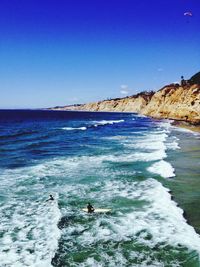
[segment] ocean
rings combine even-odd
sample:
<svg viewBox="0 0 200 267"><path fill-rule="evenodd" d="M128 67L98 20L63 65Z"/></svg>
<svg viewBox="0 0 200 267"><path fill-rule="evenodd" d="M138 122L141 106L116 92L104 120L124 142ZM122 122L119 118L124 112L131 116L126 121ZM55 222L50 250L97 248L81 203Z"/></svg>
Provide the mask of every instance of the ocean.
<svg viewBox="0 0 200 267"><path fill-rule="evenodd" d="M106 113L30 110L0 110L0 267L53 267L103 267L144 266L161 267L200 267L200 237L198 233L200 228L200 216L199 212L200 194L199 163L200 139L199 135L187 130L174 127L170 121L153 119L133 113ZM111 212L103 214L88 214L82 211L89 201L96 208L110 208ZM55 201L47 201L50 193L54 196Z"/></svg>

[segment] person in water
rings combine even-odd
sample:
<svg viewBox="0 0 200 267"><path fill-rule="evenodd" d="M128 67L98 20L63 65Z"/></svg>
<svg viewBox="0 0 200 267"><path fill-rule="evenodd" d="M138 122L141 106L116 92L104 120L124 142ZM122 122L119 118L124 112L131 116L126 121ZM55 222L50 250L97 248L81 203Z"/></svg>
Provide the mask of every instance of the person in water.
<svg viewBox="0 0 200 267"><path fill-rule="evenodd" d="M88 212L89 213L95 212L94 211L95 209L94 208L89 202L87 206Z"/></svg>
<svg viewBox="0 0 200 267"><path fill-rule="evenodd" d="M47 201L53 201L54 199L54 198L50 193L49 198Z"/></svg>

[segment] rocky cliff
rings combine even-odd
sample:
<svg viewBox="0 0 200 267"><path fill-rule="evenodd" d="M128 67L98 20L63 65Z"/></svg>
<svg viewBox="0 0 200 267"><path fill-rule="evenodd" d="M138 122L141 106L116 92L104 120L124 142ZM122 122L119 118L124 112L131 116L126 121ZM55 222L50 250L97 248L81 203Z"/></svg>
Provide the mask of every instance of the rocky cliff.
<svg viewBox="0 0 200 267"><path fill-rule="evenodd" d="M149 102L146 106L141 112L143 114L157 118L166 118L178 120L187 121L193 124L200 124L200 85L195 84L193 85L188 85L183 87L179 86L171 85L165 87L154 94Z"/></svg>
<svg viewBox="0 0 200 267"><path fill-rule="evenodd" d="M134 112L139 113L145 108L147 104L150 100L153 95L153 92L144 92L133 96L119 99L121 98L116 99L106 100L94 103L89 103L82 106L82 110L96 111L115 112Z"/></svg>
<svg viewBox="0 0 200 267"><path fill-rule="evenodd" d="M140 113L146 106L148 104L154 93L155 92L143 92L136 95L128 97L122 98L118 98L114 99L106 100L84 104L72 105L60 107L54 107L53 110L67 110L92 111L113 112L133 112Z"/></svg>
<svg viewBox="0 0 200 267"><path fill-rule="evenodd" d="M189 122L193 124L200 124L200 72L196 74L190 79L184 82L184 85L175 84L171 84L164 87L156 92L143 92L133 96L122 98L107 100L85 104L60 107L52 108L55 110L68 110L91 111L118 112L134 112L157 118L165 118L178 120L185 121Z"/></svg>

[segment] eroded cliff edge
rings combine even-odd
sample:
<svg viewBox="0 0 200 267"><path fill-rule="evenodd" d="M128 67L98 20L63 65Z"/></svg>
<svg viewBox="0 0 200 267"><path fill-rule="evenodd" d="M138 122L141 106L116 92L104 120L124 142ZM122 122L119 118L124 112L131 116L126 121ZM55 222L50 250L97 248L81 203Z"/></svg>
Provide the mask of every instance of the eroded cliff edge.
<svg viewBox="0 0 200 267"><path fill-rule="evenodd" d="M106 100L84 104L77 105L73 105L61 107L56 107L52 109L56 110L67 110L90 111L119 112L134 112L142 114L156 118L164 118L177 120L182 121L186 121L193 124L200 124L200 71L189 80L185 81L180 85L178 84L171 84L164 87L156 92L143 92L129 97Z"/></svg>
<svg viewBox="0 0 200 267"><path fill-rule="evenodd" d="M182 87L183 86L178 86L172 85L166 86L154 94L149 102L144 109L140 110L142 114L150 116L157 118L165 118L178 120L185 121L189 122L193 124L200 124L200 85L194 84L195 85L190 85Z"/></svg>

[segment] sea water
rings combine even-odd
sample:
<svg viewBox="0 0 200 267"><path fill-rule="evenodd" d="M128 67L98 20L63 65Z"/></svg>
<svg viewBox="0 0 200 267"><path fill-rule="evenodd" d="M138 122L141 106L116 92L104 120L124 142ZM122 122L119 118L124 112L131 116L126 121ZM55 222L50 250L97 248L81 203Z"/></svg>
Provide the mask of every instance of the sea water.
<svg viewBox="0 0 200 267"><path fill-rule="evenodd" d="M183 216L183 211L172 198L166 181L176 181L176 169L171 155L180 149L180 143L169 121L157 121L137 114L125 113L93 113L85 112L13 110L14 111L0 111L0 267L17 267L30 266L34 267L67 266L97 267L104 266L146 266L173 267L177 266L194 267L200 266L200 237ZM89 201L95 208L111 208L112 212L105 214L88 214L82 211ZM47 201L49 194L54 195L55 201Z"/></svg>

